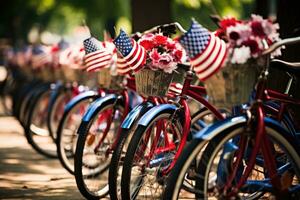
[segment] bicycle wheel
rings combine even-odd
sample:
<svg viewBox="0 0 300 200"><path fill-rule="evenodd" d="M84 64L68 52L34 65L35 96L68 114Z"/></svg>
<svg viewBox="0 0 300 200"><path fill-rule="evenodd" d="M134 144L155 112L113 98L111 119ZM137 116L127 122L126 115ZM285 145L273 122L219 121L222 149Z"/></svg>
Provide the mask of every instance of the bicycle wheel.
<svg viewBox="0 0 300 200"><path fill-rule="evenodd" d="M109 194L110 198L116 200L121 198L121 175L123 167L123 163L124 159L127 149L128 145L137 126L137 123L142 115L146 112L151 108L153 107L152 103L142 103L131 110L131 111L125 118L123 123L126 122L127 118L131 120L133 115L135 116L131 126L126 128L122 128L121 131L119 139L118 137L118 142L114 149L111 160L111 163L109 169ZM136 113L138 113L137 117Z"/></svg>
<svg viewBox="0 0 300 200"><path fill-rule="evenodd" d="M166 187L164 191L163 198L161 198L166 200L189 199L195 199L195 194L197 193L196 184L196 180L197 174L195 173L195 169L201 156L206 143L201 143L199 140L195 139L190 141L184 149L167 179L166 183ZM190 185L188 191L184 185Z"/></svg>
<svg viewBox="0 0 300 200"><path fill-rule="evenodd" d="M81 120L84 114L91 102L92 102L93 98L89 98L91 99L85 99L81 101L80 101L67 112L63 114L63 116L58 127L56 145L57 143L57 151L58 157L62 165L66 170L72 174L74 174L74 158L76 147L78 136L77 131L79 126L81 122Z"/></svg>
<svg viewBox="0 0 300 200"><path fill-rule="evenodd" d="M273 188L267 173L264 169L263 164L259 164L259 160L262 158L261 154L257 155L257 162L243 187L238 192L234 191L225 192L224 189L226 181L232 170L233 164L236 158L240 142L245 138L247 150L244 152L243 162L238 169L237 175L233 181L233 189L235 186L248 163L249 154L248 149L250 152L254 140L253 135L256 135L245 131L245 127L240 127L231 131L225 135L221 134L214 138L209 142L202 155L196 172L197 174L196 187L200 192L196 195L198 199L219 198L227 198L232 192L236 195L228 198L249 199L256 199L262 196L265 198L275 198L274 195L276 192ZM300 158L296 151L282 134L269 127L266 127L266 136L270 139L273 151L273 155L275 155L278 172L281 177L281 182L286 183L282 186L291 191L299 192L299 176Z"/></svg>
<svg viewBox="0 0 300 200"><path fill-rule="evenodd" d="M75 162L75 175L77 186L83 196L89 199L97 199L105 197L108 193L108 168L110 163L111 155L110 148L116 138L116 135L121 123L121 118L124 109L122 105L109 104L93 116L84 129L79 128L77 145L76 146L76 151L74 160Z"/></svg>
<svg viewBox="0 0 300 200"><path fill-rule="evenodd" d="M57 139L57 130L60 122L63 116L64 108L64 107L72 97L71 91L63 91L54 99L56 100L52 103L50 103L48 110L47 124L49 132L54 141Z"/></svg>
<svg viewBox="0 0 300 200"><path fill-rule="evenodd" d="M173 159L178 147L182 131L182 126L178 118L171 119L172 114L165 113L156 117L147 127L143 126L138 126L129 144L124 161L121 183L121 193L122 199L137 199L160 198L163 190L165 176L164 176L163 172L169 165Z"/></svg>
<svg viewBox="0 0 300 200"><path fill-rule="evenodd" d="M28 141L35 150L43 155L44 155L51 158L56 158L57 156L56 150L56 146L48 130L47 123L47 113L49 102L51 91L49 90L45 90L38 94L37 94L36 98L34 98L33 97L31 106L29 110L29 114L27 124L25 130L25 134Z"/></svg>
<svg viewBox="0 0 300 200"><path fill-rule="evenodd" d="M115 200L120 199L121 199L121 176L123 167L123 163L127 148L128 148L128 144L131 139L135 129L135 127L131 128L133 129L127 130L122 130L122 131L118 140L117 146L112 155L111 162L109 169L109 182L108 180L109 186L109 194L110 198ZM129 134L128 130L129 131L131 132Z"/></svg>

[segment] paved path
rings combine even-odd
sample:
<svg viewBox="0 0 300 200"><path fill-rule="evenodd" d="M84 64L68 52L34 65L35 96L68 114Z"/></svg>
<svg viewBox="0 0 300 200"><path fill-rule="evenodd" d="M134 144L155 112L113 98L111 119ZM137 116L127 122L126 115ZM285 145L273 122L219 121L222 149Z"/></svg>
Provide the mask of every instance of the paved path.
<svg viewBox="0 0 300 200"><path fill-rule="evenodd" d="M27 142L23 134L23 129L15 119L11 117L0 117L0 199L47 199L60 200L73 199L71 200L84 199L79 192L78 192L74 178L65 170L61 166L58 160L45 158L34 151Z"/></svg>

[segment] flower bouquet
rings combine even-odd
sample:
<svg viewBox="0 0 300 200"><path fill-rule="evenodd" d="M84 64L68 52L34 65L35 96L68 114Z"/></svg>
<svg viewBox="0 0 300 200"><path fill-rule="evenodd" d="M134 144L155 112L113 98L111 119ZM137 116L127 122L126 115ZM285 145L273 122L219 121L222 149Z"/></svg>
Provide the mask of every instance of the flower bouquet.
<svg viewBox="0 0 300 200"><path fill-rule="evenodd" d="M198 37L203 39L203 33L211 35L208 43L203 45L203 50L198 57L204 56L205 52L210 51L210 53L205 53L209 55L203 63L195 62L200 59L190 53L191 62L198 76L204 83L211 102L218 107L223 107L230 108L235 105L239 105L248 102L255 83L260 72L266 64L268 58L261 56L263 51L270 45L279 40L278 25L271 22L256 15L252 15L250 20L238 20L234 18L226 18L220 21L219 24L220 28L214 33L207 33L207 30L201 30L201 36ZM221 43L225 43L224 47L216 50L213 48L209 49L210 43L214 37L222 39ZM184 47L188 49L190 45L181 39ZM226 48L225 56L219 52ZM208 60L214 60L209 64L205 64ZM274 53L279 56L280 50ZM221 61L219 65L215 63L217 62ZM191 41L194 44L198 41ZM204 28L198 24L202 29Z"/></svg>
<svg viewBox="0 0 300 200"><path fill-rule="evenodd" d="M184 51L180 44L176 41L159 33L157 34L153 34L151 33L143 35L137 42L127 36L125 32L121 30L120 35L116 38L114 42L117 48L122 55L124 59L135 73L136 87L138 93L144 96L165 96L168 91L171 82L178 63L182 63L184 56Z"/></svg>

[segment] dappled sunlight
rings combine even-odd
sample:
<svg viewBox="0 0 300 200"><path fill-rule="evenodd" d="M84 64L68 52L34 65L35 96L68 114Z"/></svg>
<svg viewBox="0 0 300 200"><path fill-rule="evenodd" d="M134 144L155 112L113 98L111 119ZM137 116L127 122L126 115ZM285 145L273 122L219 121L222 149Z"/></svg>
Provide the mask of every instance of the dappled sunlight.
<svg viewBox="0 0 300 200"><path fill-rule="evenodd" d="M0 125L5 124L4 132L1 126L0 134L0 199L53 199L57 200L62 199L73 199L71 200L83 199L77 189L74 177L68 173L65 169L62 168L58 160L44 157L37 153L30 147L22 133L22 129L14 119L9 117L0 118Z"/></svg>

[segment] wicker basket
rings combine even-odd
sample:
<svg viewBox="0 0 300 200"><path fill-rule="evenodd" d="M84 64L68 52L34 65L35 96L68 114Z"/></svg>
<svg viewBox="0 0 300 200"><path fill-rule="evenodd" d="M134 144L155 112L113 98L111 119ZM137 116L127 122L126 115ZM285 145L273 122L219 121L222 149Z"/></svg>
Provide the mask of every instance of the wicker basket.
<svg viewBox="0 0 300 200"><path fill-rule="evenodd" d="M67 66L62 66L62 69L64 73L64 76L68 82L74 82L79 80L81 75L81 71L78 69L74 69Z"/></svg>
<svg viewBox="0 0 300 200"><path fill-rule="evenodd" d="M104 88L117 90L121 88L121 84L123 80L123 76L112 76L109 68L105 68L98 71L98 83L100 87Z"/></svg>
<svg viewBox="0 0 300 200"><path fill-rule="evenodd" d="M146 97L151 96L159 96L161 97L166 96L167 92L168 92L169 86L173 79L173 72L172 74L164 73L164 72L160 70L154 71L150 69L143 69L138 72L137 72L135 76L136 84L136 89L139 94Z"/></svg>
<svg viewBox="0 0 300 200"><path fill-rule="evenodd" d="M42 80L44 80L46 82L54 82L55 80L54 69L49 66L47 66L43 68L42 67L41 72Z"/></svg>
<svg viewBox="0 0 300 200"><path fill-rule="evenodd" d="M61 67L58 67L54 69L54 75L56 82L57 80L64 81L66 79L64 75L64 73Z"/></svg>
<svg viewBox="0 0 300 200"><path fill-rule="evenodd" d="M261 63L256 62L258 61L250 61L245 64L241 65L235 64L228 64L218 72L209 78L205 82L205 87L211 103L217 107L230 109L234 106L249 102L249 98L252 92L258 77L260 73L263 68Z"/></svg>

